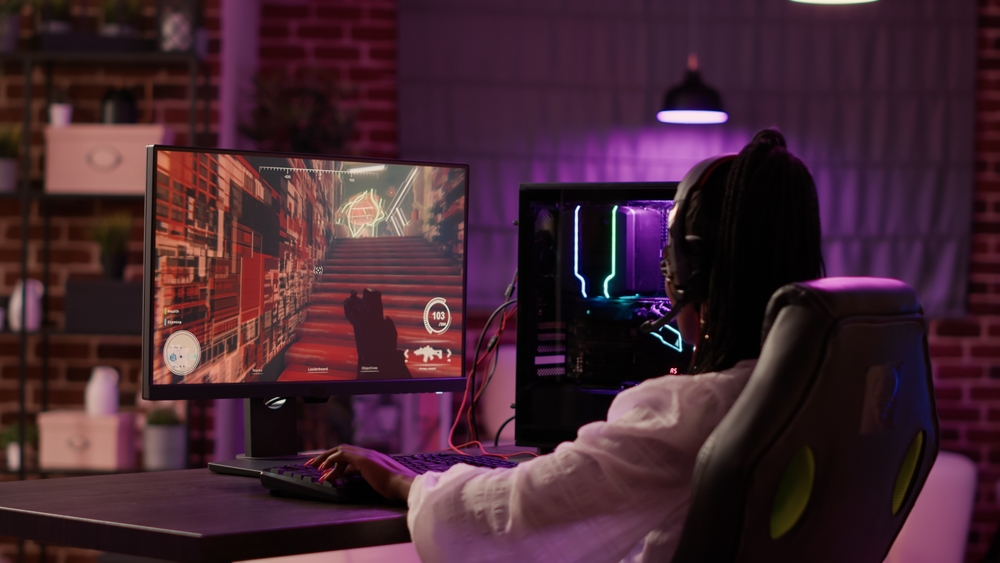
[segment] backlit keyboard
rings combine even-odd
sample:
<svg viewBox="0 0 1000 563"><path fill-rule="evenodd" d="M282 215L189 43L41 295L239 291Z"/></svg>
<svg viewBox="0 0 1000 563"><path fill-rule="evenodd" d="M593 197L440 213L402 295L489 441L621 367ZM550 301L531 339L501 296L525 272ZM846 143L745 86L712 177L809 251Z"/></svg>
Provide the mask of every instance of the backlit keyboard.
<svg viewBox="0 0 1000 563"><path fill-rule="evenodd" d="M317 482L322 472L316 468L300 464L291 464L269 468L262 471L260 477L262 485L275 493L304 497L332 502L350 504L364 504L383 500L360 475L354 475L322 483ZM418 474L422 474L430 471L442 472L455 465L462 463L478 467L499 468L515 467L517 463L490 456L467 456L451 453L431 453L426 454L396 455L392 456L397 462Z"/></svg>

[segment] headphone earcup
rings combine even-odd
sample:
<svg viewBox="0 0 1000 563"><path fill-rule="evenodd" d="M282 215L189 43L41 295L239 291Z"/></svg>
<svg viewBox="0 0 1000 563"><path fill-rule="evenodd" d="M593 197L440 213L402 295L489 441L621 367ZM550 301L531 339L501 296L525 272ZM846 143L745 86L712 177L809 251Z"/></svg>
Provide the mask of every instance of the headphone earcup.
<svg viewBox="0 0 1000 563"><path fill-rule="evenodd" d="M701 161L692 168L679 183L674 207L671 211L672 218L668 230L668 244L665 258L671 275L671 283L679 301L692 302L700 302L708 295L708 275L711 261L709 245L700 237L686 234L686 217L689 206L698 204L699 191L711 175L722 164L734 160L737 156L728 154L714 157Z"/></svg>
<svg viewBox="0 0 1000 563"><path fill-rule="evenodd" d="M707 258L706 254L707 250L706 243L702 238L692 235L687 235L684 240L684 255L687 262L687 276L685 280L686 296L689 301L697 303L702 302L708 293Z"/></svg>

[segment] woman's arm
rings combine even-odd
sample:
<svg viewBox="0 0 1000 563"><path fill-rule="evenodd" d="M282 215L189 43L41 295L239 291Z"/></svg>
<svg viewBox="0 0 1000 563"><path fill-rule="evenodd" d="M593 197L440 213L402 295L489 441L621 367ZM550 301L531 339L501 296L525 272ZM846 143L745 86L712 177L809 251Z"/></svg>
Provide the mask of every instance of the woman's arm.
<svg viewBox="0 0 1000 563"><path fill-rule="evenodd" d="M413 476L389 457L351 446L341 446L319 457L315 463L334 470L330 478L357 471L388 498L409 500L408 526L423 562L541 560L564 561L619 561L644 536L670 516L686 512L691 476L697 451L731 404L730 398L722 399L712 384L703 384L692 378L675 378L655 385L643 385L622 394L615 403L627 402L627 408L616 405L615 421L592 423L580 429L577 441L562 444L553 454L526 462L516 468L496 470L459 465L445 472Z"/></svg>

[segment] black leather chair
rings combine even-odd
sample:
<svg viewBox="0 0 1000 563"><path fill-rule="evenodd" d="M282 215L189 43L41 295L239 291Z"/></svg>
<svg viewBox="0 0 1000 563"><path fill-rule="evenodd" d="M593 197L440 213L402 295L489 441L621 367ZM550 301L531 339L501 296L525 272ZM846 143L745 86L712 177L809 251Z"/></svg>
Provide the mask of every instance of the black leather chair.
<svg viewBox="0 0 1000 563"><path fill-rule="evenodd" d="M694 474L691 507L673 563L741 562L878 563L884 559L925 481L938 451L939 433L926 340L926 325L915 291L901 281L876 278L829 278L781 287L769 301L763 329L764 344L758 364L738 401L700 450Z"/></svg>

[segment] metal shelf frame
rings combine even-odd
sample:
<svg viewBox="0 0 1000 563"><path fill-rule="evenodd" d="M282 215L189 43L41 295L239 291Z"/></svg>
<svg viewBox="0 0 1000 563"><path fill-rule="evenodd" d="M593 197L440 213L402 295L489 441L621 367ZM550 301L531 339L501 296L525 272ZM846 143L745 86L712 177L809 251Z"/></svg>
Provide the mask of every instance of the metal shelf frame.
<svg viewBox="0 0 1000 563"><path fill-rule="evenodd" d="M43 283L46 289L43 296L42 313L42 331L30 331L26 329L26 308L22 306L19 355L19 437L21 462L17 474L22 481L30 474L39 475L39 471L28 471L24 445L27 416L26 393L29 338L41 336L41 412L48 410L49 335L62 333L45 327L49 312L50 238L51 215L48 202L99 198L112 201L142 201L144 195L98 194L46 194L31 179L31 128L33 124L32 105L33 75L37 66L44 69L46 107L53 102L53 74L56 66L64 64L84 64L107 65L137 63L159 66L166 65L187 65L189 69L189 141L191 146L199 146L199 76L203 78L202 110L203 114L202 135L210 131L210 68L197 53L129 52L89 52L25 51L0 55L0 67L14 63L23 65L24 97L22 132L21 182L17 193L2 194L2 198L16 198L20 200L21 226L21 260L22 302L25 301L26 281L28 277L28 258L31 210L32 202L37 200L43 220Z"/></svg>

